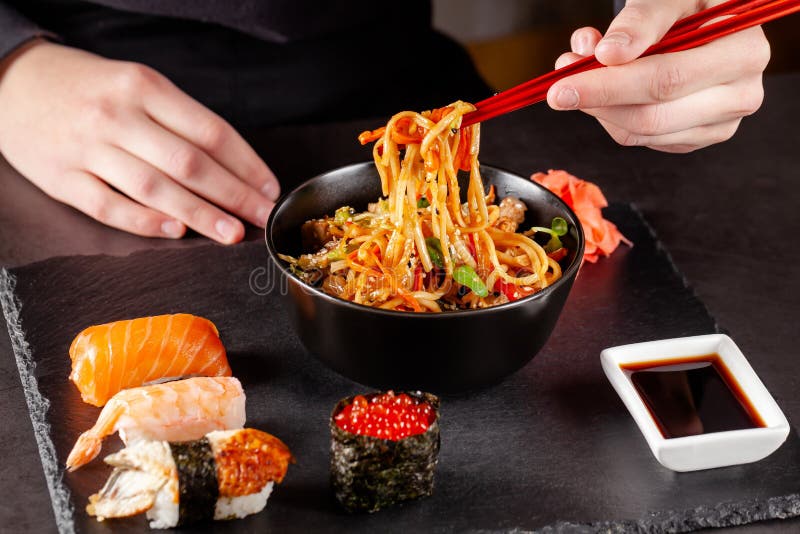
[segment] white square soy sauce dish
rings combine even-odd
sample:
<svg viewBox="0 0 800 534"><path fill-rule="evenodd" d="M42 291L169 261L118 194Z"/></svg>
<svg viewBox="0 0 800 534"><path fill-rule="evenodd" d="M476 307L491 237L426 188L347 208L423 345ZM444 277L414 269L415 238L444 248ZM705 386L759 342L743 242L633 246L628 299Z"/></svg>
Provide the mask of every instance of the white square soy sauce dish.
<svg viewBox="0 0 800 534"><path fill-rule="evenodd" d="M776 450L787 438L789 431L788 421L733 340L722 333L647 342L607 348L601 352L601 361L604 372L638 425L656 459L664 466L675 471L692 471L754 462L764 458ZM669 365L675 367L664 368L678 371L697 368L706 356L711 359L716 353L719 366L714 368L731 389L730 393L746 411L755 411L751 420L754 427L734 430L714 431L680 437L664 437L669 433L660 417L658 424L633 382L632 375L635 371ZM638 377L640 387L644 379Z"/></svg>

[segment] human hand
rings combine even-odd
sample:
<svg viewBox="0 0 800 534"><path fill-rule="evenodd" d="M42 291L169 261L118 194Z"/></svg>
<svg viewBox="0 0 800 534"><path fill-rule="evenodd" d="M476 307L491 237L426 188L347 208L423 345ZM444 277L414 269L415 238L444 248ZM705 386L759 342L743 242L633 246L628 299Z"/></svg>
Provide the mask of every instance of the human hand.
<svg viewBox="0 0 800 534"><path fill-rule="evenodd" d="M760 27L751 28L687 51L638 58L650 45L657 43L676 21L695 12L720 3L716 1L677 0L666 2L658 0L628 0L625 7L611 23L604 37L594 28L580 28L572 34L570 52L561 55L556 62L556 69L593 54L607 67L582 73L560 80L548 90L547 101L554 110L579 109L595 117L616 142L626 146L646 146L659 151L683 153L727 140L734 135L742 118L755 112L763 101L762 74L770 58L769 43Z"/></svg>
<svg viewBox="0 0 800 534"><path fill-rule="evenodd" d="M0 73L0 152L19 172L51 196L106 224L138 235L180 238L188 227L221 243L233 243L243 239L244 226L237 217L263 226L280 192L275 175L230 125L177 88L163 76L144 65L105 59L87 52L47 42L37 43L3 63Z"/></svg>

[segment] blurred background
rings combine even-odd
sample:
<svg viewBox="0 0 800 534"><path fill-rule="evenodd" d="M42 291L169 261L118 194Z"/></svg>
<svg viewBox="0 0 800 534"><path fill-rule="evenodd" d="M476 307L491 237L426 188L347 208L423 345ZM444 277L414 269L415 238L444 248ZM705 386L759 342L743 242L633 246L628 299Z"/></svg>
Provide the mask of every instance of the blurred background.
<svg viewBox="0 0 800 534"><path fill-rule="evenodd" d="M441 31L456 39L466 47L483 77L494 89L503 90L553 69L555 58L568 49L571 32L581 26L593 26L604 32L614 15L615 0L433 0L434 25ZM797 37L800 33L800 13L772 23L764 27L772 47L772 59L766 72L800 71L800 47L797 43Z"/></svg>

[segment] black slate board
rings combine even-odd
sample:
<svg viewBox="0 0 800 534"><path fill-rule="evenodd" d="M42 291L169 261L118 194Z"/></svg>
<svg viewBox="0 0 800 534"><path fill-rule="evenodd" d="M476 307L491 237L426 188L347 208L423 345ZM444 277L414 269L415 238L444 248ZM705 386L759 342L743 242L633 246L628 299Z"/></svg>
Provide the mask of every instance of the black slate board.
<svg viewBox="0 0 800 534"><path fill-rule="evenodd" d="M267 255L260 241L227 247L209 245L179 250L148 251L125 257L93 256L58 258L0 273L2 299L60 529L64 532L146 531L144 517L100 523L83 513L87 497L101 486L110 471L99 460L75 473L63 473L62 465L77 435L93 424L99 410L82 403L75 387L67 380L69 369L68 347L75 334L88 325L132 317L181 311L207 316L217 324L228 349L231 366L248 393L248 424L280 436L299 459L272 497L265 512L240 521L199 525L191 531L364 531L564 530L673 531L738 524L754 520L797 516L800 449L795 431L775 454L756 464L681 474L664 469L653 459L642 436L602 373L598 355L604 347L653 339L708 333L719 329L681 277L639 213L627 205L614 205L606 213L636 245L631 249L623 247L610 258L582 269L551 340L531 363L496 387L442 399L442 446L434 497L371 515L348 516L335 507L328 484L328 416L337 399L366 390L324 367L304 351L289 328L278 300L262 291ZM115 437L106 444L103 455L120 446Z"/></svg>

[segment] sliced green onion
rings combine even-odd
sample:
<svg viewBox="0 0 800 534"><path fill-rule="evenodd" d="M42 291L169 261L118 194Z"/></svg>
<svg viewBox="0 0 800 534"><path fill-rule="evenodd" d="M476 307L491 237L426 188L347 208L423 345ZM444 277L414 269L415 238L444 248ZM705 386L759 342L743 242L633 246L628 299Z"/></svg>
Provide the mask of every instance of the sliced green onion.
<svg viewBox="0 0 800 534"><path fill-rule="evenodd" d="M440 240L437 238L433 236L426 238L426 247L430 258L433 264L440 268L444 268L444 260Z"/></svg>
<svg viewBox="0 0 800 534"><path fill-rule="evenodd" d="M546 252L551 253L563 247L563 245L559 237L565 235L568 231L568 224L564 218L556 217L552 220L551 225L552 233L551 238L545 247Z"/></svg>
<svg viewBox="0 0 800 534"><path fill-rule="evenodd" d="M568 230L568 224L566 220L560 217L555 217L552 221L551 226L553 234L559 236L563 236L567 234Z"/></svg>
<svg viewBox="0 0 800 534"><path fill-rule="evenodd" d="M348 239L344 238L340 240L336 247L328 252L326 256L328 260L333 261L337 261L344 260L347 254L348 254L360 246L357 244L348 243Z"/></svg>
<svg viewBox="0 0 800 534"><path fill-rule="evenodd" d="M541 227L533 227L530 229L534 232L541 232L550 234L551 238L545 246L545 251L549 253L561 248L563 245L559 237L567 234L568 230L568 224L566 220L560 217L555 217L551 223L551 228Z"/></svg>
<svg viewBox="0 0 800 534"><path fill-rule="evenodd" d="M432 263L437 267L442 268L444 267L444 261L443 257L440 252L432 248L428 247L428 253Z"/></svg>
<svg viewBox="0 0 800 534"><path fill-rule="evenodd" d="M341 248L337 248L328 252L327 256L328 260L333 261L337 261L345 259L345 251Z"/></svg>
<svg viewBox="0 0 800 534"><path fill-rule="evenodd" d="M417 204L417 208L422 209L426 208L430 206L430 203L426 197L422 197L418 200Z"/></svg>
<svg viewBox="0 0 800 534"><path fill-rule="evenodd" d="M354 213L354 209L348 206L344 206L336 210L335 213L334 222L337 224L342 224L346 222Z"/></svg>
<svg viewBox="0 0 800 534"><path fill-rule="evenodd" d="M442 249L440 240L436 237L432 236L425 238L426 243L430 249L431 247L435 248L439 253L442 253Z"/></svg>
<svg viewBox="0 0 800 534"><path fill-rule="evenodd" d="M387 200L383 199L379 199L374 209L374 212L369 215L380 215L387 212L389 209L389 205Z"/></svg>
<svg viewBox="0 0 800 534"><path fill-rule="evenodd" d="M550 253L562 248L563 244L557 235L552 235L551 239L547 243L544 248L546 253Z"/></svg>
<svg viewBox="0 0 800 534"><path fill-rule="evenodd" d="M537 232L541 232L550 234L554 236L561 236L565 235L568 231L568 224L566 220L560 217L555 217L551 223L551 228L535 226L531 228L532 231Z"/></svg>
<svg viewBox="0 0 800 534"><path fill-rule="evenodd" d="M471 266L465 264L458 267L453 271L453 277L456 282L467 287L480 297L484 297L488 296L488 290L485 284Z"/></svg>

